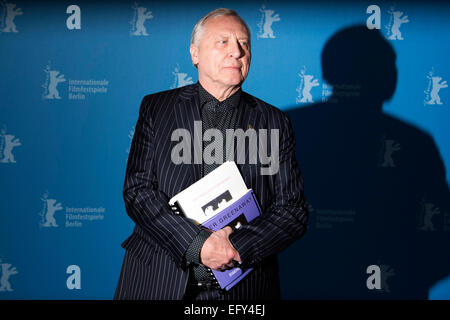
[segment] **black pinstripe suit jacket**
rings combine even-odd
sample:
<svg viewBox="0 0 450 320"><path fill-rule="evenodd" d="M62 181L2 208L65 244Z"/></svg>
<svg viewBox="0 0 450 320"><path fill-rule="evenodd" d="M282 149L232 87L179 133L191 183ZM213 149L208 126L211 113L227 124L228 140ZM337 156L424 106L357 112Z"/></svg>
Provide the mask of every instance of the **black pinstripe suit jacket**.
<svg viewBox="0 0 450 320"><path fill-rule="evenodd" d="M186 249L201 229L185 217L173 214L168 204L170 198L199 179L201 172L201 164L174 164L171 160L171 151L176 142L171 141L171 133L178 128L187 128L194 140L194 121L201 121L198 91L198 84L145 96L142 102L129 156L123 193L127 212L136 225L132 235L121 245L127 250L115 295L115 299L183 299L188 276L188 265L184 259ZM262 216L230 235L230 240L238 251L244 264L255 267L254 271L225 296L230 299L270 299L279 297L278 268L276 254L305 233L307 220L307 210L303 192L303 182L295 157L295 141L290 122L286 115L278 109L242 91L240 113L237 118L237 126L245 131L250 127L256 129L268 129L270 142L270 129L279 129L280 142L279 151L280 170L274 175L260 175L260 165L248 164L238 164L246 185L254 190L262 210Z"/></svg>

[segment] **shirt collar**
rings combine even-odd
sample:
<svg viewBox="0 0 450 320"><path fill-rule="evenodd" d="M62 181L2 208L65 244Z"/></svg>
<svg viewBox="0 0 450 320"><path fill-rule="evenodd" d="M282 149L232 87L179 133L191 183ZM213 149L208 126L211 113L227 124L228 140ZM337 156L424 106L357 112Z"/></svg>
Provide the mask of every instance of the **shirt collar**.
<svg viewBox="0 0 450 320"><path fill-rule="evenodd" d="M221 102L218 100L202 87L200 83L198 82L199 93L200 99L200 109L201 109L207 104L212 103L221 107L227 109L238 108L240 100L241 92L242 92L241 88L235 93L231 96Z"/></svg>

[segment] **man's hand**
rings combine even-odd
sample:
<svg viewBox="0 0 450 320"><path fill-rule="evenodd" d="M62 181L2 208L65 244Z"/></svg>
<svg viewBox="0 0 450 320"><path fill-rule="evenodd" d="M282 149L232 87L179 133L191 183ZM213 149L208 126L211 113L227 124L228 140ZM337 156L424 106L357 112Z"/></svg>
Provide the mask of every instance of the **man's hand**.
<svg viewBox="0 0 450 320"><path fill-rule="evenodd" d="M231 227L228 226L224 228L212 233L209 237L204 243L201 249L200 254L201 263L206 266L212 269L222 271L234 267L235 261L241 262L239 254L233 246L230 241L228 237L233 231Z"/></svg>

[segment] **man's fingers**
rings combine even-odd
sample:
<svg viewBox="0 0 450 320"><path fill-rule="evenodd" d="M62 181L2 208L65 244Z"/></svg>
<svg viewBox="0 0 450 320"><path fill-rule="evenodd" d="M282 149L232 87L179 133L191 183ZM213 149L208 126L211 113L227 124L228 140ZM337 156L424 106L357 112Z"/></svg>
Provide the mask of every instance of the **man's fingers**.
<svg viewBox="0 0 450 320"><path fill-rule="evenodd" d="M200 252L201 263L206 266L210 268L215 270L219 270L223 271L234 267L234 260L241 260L238 253L229 240L228 237L234 230L228 226L213 233L205 242Z"/></svg>
<svg viewBox="0 0 450 320"><path fill-rule="evenodd" d="M233 268L236 264L236 262L233 258L232 256L231 258L225 257L227 258L222 257L218 259L214 259L207 261L205 261L204 265L212 269L222 271Z"/></svg>
<svg viewBox="0 0 450 320"><path fill-rule="evenodd" d="M235 267L235 263L233 263L235 262L219 266L216 270L215 268L215 270L223 272L224 271L233 269Z"/></svg>

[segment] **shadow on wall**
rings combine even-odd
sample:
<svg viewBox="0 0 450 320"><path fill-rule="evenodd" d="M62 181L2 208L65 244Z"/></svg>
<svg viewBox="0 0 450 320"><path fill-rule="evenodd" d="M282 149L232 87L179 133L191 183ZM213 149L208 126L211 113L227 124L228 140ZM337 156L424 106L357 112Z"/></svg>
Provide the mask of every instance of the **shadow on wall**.
<svg viewBox="0 0 450 320"><path fill-rule="evenodd" d="M413 126L382 112L382 105L394 95L397 80L396 55L392 47L377 30L369 30L364 26L352 26L339 31L328 40L322 52L323 77L333 88L333 93L326 102L287 111L295 132L297 147L297 158L304 177L306 197L310 207L309 229L304 237L279 255L283 299L289 299L386 299L427 298L429 289L434 283L450 274L450 196L442 160L433 140L428 134Z"/></svg>

